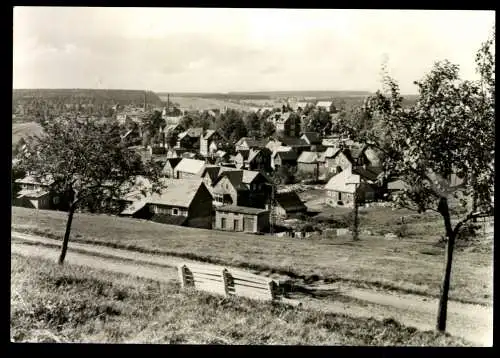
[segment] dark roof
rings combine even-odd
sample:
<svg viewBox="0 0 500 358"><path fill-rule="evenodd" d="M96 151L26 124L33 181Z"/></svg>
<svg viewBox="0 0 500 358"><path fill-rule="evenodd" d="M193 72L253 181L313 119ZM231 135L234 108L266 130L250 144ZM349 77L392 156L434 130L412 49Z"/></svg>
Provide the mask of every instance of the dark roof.
<svg viewBox="0 0 500 358"><path fill-rule="evenodd" d="M168 158L167 160L166 158L166 163L167 161L170 165L172 169L176 167L175 166L183 159L181 158Z"/></svg>
<svg viewBox="0 0 500 358"><path fill-rule="evenodd" d="M249 147L256 148L265 147L267 143L267 141L265 140L257 140L250 137L242 137L237 143L237 145L241 145L245 140Z"/></svg>
<svg viewBox="0 0 500 358"><path fill-rule="evenodd" d="M247 207L232 205L227 205L223 206L217 207L214 209L217 211L225 212L238 213L246 214L257 215L270 212L268 210L264 209L257 208Z"/></svg>
<svg viewBox="0 0 500 358"><path fill-rule="evenodd" d="M244 160L245 158L245 161L248 157L250 152L250 150L245 149L241 149L237 151L239 155L240 154L241 154Z"/></svg>
<svg viewBox="0 0 500 358"><path fill-rule="evenodd" d="M282 160L296 160L297 158L297 153L291 150L289 151L280 151L275 153L275 156L279 156L281 159Z"/></svg>
<svg viewBox="0 0 500 358"><path fill-rule="evenodd" d="M217 180L213 183L214 185L225 176L229 179L233 186L238 190L248 190L246 185L252 183L260 174L266 181L270 181L263 173L256 171L237 169L225 167L221 167Z"/></svg>
<svg viewBox="0 0 500 358"><path fill-rule="evenodd" d="M305 136L310 143L311 144L321 144L322 140L320 135L316 132L305 132L304 131L303 136Z"/></svg>
<svg viewBox="0 0 500 358"><path fill-rule="evenodd" d="M291 146L289 147L298 146L309 146L309 145L304 139L292 137L286 137L279 140L286 146Z"/></svg>
<svg viewBox="0 0 500 358"><path fill-rule="evenodd" d="M219 166L206 166L202 175L203 176L208 175L210 178L211 182L214 182L218 177L221 170L221 167Z"/></svg>
<svg viewBox="0 0 500 358"><path fill-rule="evenodd" d="M276 203L280 206L284 208L287 212L307 210L307 208L303 202L302 202L295 191L291 191L289 192L285 192L277 193L275 197Z"/></svg>
<svg viewBox="0 0 500 358"><path fill-rule="evenodd" d="M360 175L361 178L366 179L372 181L376 181L378 177L378 176L382 171L382 169L374 167L368 167L364 168L362 167L352 168L352 173Z"/></svg>

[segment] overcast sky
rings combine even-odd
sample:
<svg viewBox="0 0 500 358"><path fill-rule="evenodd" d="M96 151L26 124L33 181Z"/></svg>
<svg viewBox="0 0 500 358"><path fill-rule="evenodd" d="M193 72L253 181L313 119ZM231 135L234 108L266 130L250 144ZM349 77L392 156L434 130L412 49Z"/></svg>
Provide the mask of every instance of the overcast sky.
<svg viewBox="0 0 500 358"><path fill-rule="evenodd" d="M269 9L131 8L15 7L14 11L13 88L116 88L179 92L207 92L285 90L375 90L380 88L380 68L384 58L388 57L390 73L399 81L403 93L415 93L414 80L420 79L436 60L448 59L461 67L462 77L472 79L475 75L474 56L481 43L485 41L494 24L494 11L445 11Z"/></svg>

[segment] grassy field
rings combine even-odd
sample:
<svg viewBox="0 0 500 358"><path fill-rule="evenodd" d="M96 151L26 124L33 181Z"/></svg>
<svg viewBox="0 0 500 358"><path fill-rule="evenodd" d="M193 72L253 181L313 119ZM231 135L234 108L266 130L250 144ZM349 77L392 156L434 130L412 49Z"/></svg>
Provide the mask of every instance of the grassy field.
<svg viewBox="0 0 500 358"><path fill-rule="evenodd" d="M16 122L12 124L12 143L13 145L17 143L22 137L25 137L31 135L38 135L42 133L42 129L40 125L34 122L30 122L24 123L20 122Z"/></svg>
<svg viewBox="0 0 500 358"><path fill-rule="evenodd" d="M322 313L278 304L258 302L240 298L227 298L205 294L201 292L181 292L177 283L165 284L122 275L67 265L62 268L52 262L13 255L11 266L11 310L10 331L11 341L20 342L128 343L209 344L361 345L464 346L471 345L462 339L429 331L423 332L411 327L406 327L391 319L381 321L370 318L355 318L343 315Z"/></svg>
<svg viewBox="0 0 500 358"><path fill-rule="evenodd" d="M227 106L228 108L240 110L250 110L251 106L239 104L227 101L216 99L209 98L191 97L183 97L171 96L169 101L179 104L181 108L196 110L204 110L217 109L215 108L221 109ZM167 101L167 96L162 96L164 97L160 97L163 101Z"/></svg>
<svg viewBox="0 0 500 358"><path fill-rule="evenodd" d="M214 263L231 265L255 270L265 274L278 273L306 281L320 280L349 282L361 287L377 287L438 297L443 270L444 249L436 246L436 238L442 230L437 222L421 220L409 225L413 233L404 239L388 240L376 235L361 236L361 241L355 243L348 237L299 239L259 236L172 226L138 220L102 215L76 214L73 220L72 241L93 242L115 247L167 254ZM457 250L454 260L450 298L458 301L485 304L492 304L492 277L493 261L490 242L487 250L470 249ZM42 211L13 207L12 214L12 228L24 232L30 232L60 239L64 231L66 220L66 212ZM383 226L395 219L397 214L388 209L374 211L378 214L364 220L380 220L376 225Z"/></svg>

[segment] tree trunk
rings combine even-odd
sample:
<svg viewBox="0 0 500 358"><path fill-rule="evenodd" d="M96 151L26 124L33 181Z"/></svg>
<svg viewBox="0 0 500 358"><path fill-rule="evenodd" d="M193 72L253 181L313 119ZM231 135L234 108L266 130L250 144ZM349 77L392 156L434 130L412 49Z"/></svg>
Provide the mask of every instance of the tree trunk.
<svg viewBox="0 0 500 358"><path fill-rule="evenodd" d="M452 228L447 199L442 198L439 205L439 210L443 217L445 225L447 238L447 246L445 262L445 269L439 304L436 329L441 332L445 332L446 328L447 312L448 297L450 284L452 264L454 246L455 242L455 234Z"/></svg>
<svg viewBox="0 0 500 358"><path fill-rule="evenodd" d="M69 212L66 227L65 233L61 249L61 251L58 262L61 266L64 262L64 261L66 254L71 230L71 226L73 217L76 207L74 205L70 205Z"/></svg>

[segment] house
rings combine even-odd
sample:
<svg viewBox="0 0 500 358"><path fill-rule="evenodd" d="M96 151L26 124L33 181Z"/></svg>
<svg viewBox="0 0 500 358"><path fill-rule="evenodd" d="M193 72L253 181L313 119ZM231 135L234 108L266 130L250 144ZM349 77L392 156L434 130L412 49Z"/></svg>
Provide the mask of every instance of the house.
<svg viewBox="0 0 500 358"><path fill-rule="evenodd" d="M300 132L301 123L300 118L296 113L292 112L276 112L267 117L267 120L272 122L276 128L276 132L283 136L290 137L298 137Z"/></svg>
<svg viewBox="0 0 500 358"><path fill-rule="evenodd" d="M297 102L293 104L292 108L296 111L305 110L307 106L312 105L308 102Z"/></svg>
<svg viewBox="0 0 500 358"><path fill-rule="evenodd" d="M227 152L222 150L219 150L214 153L215 164L220 165L221 165L228 162L230 158L230 156Z"/></svg>
<svg viewBox="0 0 500 358"><path fill-rule="evenodd" d="M182 160L178 163L174 169L174 178L178 179L191 178L196 176L201 178L202 172L206 164L204 161L195 159L186 158L182 158Z"/></svg>
<svg viewBox="0 0 500 358"><path fill-rule="evenodd" d="M304 151L310 151L311 149L311 145L307 143L304 139L291 137L281 137L279 141L283 147L284 146L290 147L299 155Z"/></svg>
<svg viewBox="0 0 500 358"><path fill-rule="evenodd" d="M227 140L219 131L215 130L206 130L204 134L200 138L200 154L207 156L216 152L220 148L222 143L227 142Z"/></svg>
<svg viewBox="0 0 500 358"><path fill-rule="evenodd" d="M259 140L248 137L243 137L235 143L236 152L237 151L244 150L250 150L251 148L256 149L262 148L266 147L266 146L268 142L267 140Z"/></svg>
<svg viewBox="0 0 500 358"><path fill-rule="evenodd" d="M164 179L163 183L165 187L159 194L157 193L144 197L124 198L129 205L121 213L122 216L128 216L146 219L164 223L186 226L204 228L211 228L212 218L213 213L212 206L212 197L208 189L200 178L179 180L173 179Z"/></svg>
<svg viewBox="0 0 500 358"><path fill-rule="evenodd" d="M395 194L401 193L404 190L409 188L409 186L403 181L399 179L395 179L388 182L387 185L388 199L391 200L393 199Z"/></svg>
<svg viewBox="0 0 500 358"><path fill-rule="evenodd" d="M190 152L185 152L181 154L181 158L185 158L194 159L205 161L205 157L204 156L197 152L188 151Z"/></svg>
<svg viewBox="0 0 500 358"><path fill-rule="evenodd" d="M297 166L297 159L298 157L296 152L290 149L288 150L279 150L279 148L272 154L271 159L271 166L273 170L277 170L279 167L284 166L293 167Z"/></svg>
<svg viewBox="0 0 500 358"><path fill-rule="evenodd" d="M300 138L301 139L305 141L308 144L312 146L313 145L318 146L322 144L322 139L319 133L315 132L304 132Z"/></svg>
<svg viewBox="0 0 500 358"><path fill-rule="evenodd" d="M319 165L320 167L319 161L321 154L317 152L303 151L297 160L297 173L310 174L315 178L318 178L320 174L319 172L320 170Z"/></svg>
<svg viewBox="0 0 500 358"><path fill-rule="evenodd" d="M184 131L181 125L177 123L175 124L171 124L166 126L164 130L165 136L165 138L173 137L178 139L178 136Z"/></svg>
<svg viewBox="0 0 500 358"><path fill-rule="evenodd" d="M269 172L271 169L271 151L265 147L260 149L251 149L245 163L245 168L249 170L258 171Z"/></svg>
<svg viewBox="0 0 500 358"><path fill-rule="evenodd" d="M198 127L196 128L190 128L183 132L178 135L177 148L195 149L199 149L200 141L201 136L202 138L203 132L203 128Z"/></svg>
<svg viewBox="0 0 500 358"><path fill-rule="evenodd" d="M182 159L183 158L167 158L163 169L162 172L163 175L168 178L174 178L174 169L177 165Z"/></svg>
<svg viewBox="0 0 500 358"><path fill-rule="evenodd" d="M354 199L354 194L357 193L359 202L361 204L372 201L376 199L377 192L376 188L360 175L352 172L350 168L347 168L331 178L325 186L326 195L325 204L332 206L336 206L353 207Z"/></svg>
<svg viewBox="0 0 500 358"><path fill-rule="evenodd" d="M307 213L307 208L295 191L282 191L275 194L275 202L273 206L273 212L275 216L279 219L285 219L294 214Z"/></svg>
<svg viewBox="0 0 500 358"><path fill-rule="evenodd" d="M269 227L269 210L250 207L246 207L231 205L225 205L215 208L215 229L228 231L239 232L261 233L267 231Z"/></svg>
<svg viewBox="0 0 500 358"><path fill-rule="evenodd" d="M321 145L324 147L339 147L340 144L342 140L340 137L335 136L335 137L322 138Z"/></svg>
<svg viewBox="0 0 500 358"><path fill-rule="evenodd" d="M177 148L170 148L167 150L166 157L169 158L183 158L183 154L189 152L189 149Z"/></svg>
<svg viewBox="0 0 500 358"><path fill-rule="evenodd" d="M226 170L224 168L218 165L205 165L205 166L202 172L201 177L206 186L212 194L213 185L219 176L220 173L224 170Z"/></svg>
<svg viewBox="0 0 500 358"><path fill-rule="evenodd" d="M21 188L13 202L13 206L19 206L38 209L50 209L55 207L59 202L58 197L53 195L50 188L54 181L50 176L39 180L33 176L29 175L23 178L15 180L16 183L20 185Z"/></svg>
<svg viewBox="0 0 500 358"><path fill-rule="evenodd" d="M331 107L333 103L333 101L318 101L316 105L317 108L326 110L326 111L330 112Z"/></svg>
<svg viewBox="0 0 500 358"><path fill-rule="evenodd" d="M233 159L235 166L238 169L246 169L245 164L247 159L248 159L250 152L250 150L244 149L240 149Z"/></svg>
<svg viewBox="0 0 500 358"><path fill-rule="evenodd" d="M270 179L261 172L228 168L221 168L218 178L213 183L213 187L212 191L214 198L215 205L234 205L261 208L264 208L269 202L271 192Z"/></svg>
<svg viewBox="0 0 500 358"><path fill-rule="evenodd" d="M235 167L238 169L244 169L260 171L268 172L271 168L271 153L269 149L265 148L257 149L252 148L249 150L240 150L234 159L235 163Z"/></svg>
<svg viewBox="0 0 500 358"><path fill-rule="evenodd" d="M348 149L343 149L336 147L328 147L324 154L325 158L325 169L327 174L330 175L339 173L342 171L353 167L353 159L351 153Z"/></svg>

